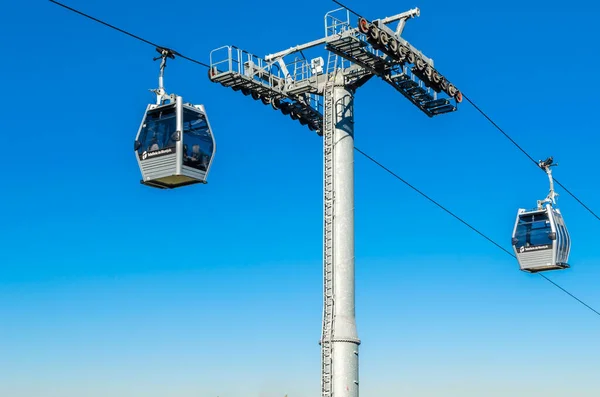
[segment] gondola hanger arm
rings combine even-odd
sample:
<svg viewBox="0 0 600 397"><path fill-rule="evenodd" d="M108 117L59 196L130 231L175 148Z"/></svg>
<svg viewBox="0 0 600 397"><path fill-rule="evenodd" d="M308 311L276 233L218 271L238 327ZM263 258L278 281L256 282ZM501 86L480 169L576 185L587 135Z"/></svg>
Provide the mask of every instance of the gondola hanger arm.
<svg viewBox="0 0 600 397"><path fill-rule="evenodd" d="M167 48L161 47L156 47L156 51L162 54L158 57L152 59L155 61L161 59L159 79L159 88L150 90L155 93L157 97L156 104L159 105L164 101L169 99L173 100L172 96L169 96L166 92L164 88L164 71L167 62L167 58L175 59L175 51Z"/></svg>
<svg viewBox="0 0 600 397"><path fill-rule="evenodd" d="M538 208L542 207L544 203L556 204L556 198L559 194L554 191L554 180L552 176L552 172L551 167L558 166L558 163L554 163L552 155L545 160L539 160L538 163L539 167L545 171L547 175L549 180L550 188L548 195L544 200L538 200Z"/></svg>

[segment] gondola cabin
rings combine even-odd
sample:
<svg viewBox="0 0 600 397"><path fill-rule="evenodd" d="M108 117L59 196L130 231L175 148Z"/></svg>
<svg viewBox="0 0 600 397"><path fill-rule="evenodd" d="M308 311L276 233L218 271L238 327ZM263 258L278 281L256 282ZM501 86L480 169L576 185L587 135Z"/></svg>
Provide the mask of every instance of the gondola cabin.
<svg viewBox="0 0 600 397"><path fill-rule="evenodd" d="M545 207L529 211L519 208L513 232L512 243L514 251L521 269L526 272L535 273L544 271L570 268L567 263L570 250L570 237L560 211L546 203Z"/></svg>
<svg viewBox="0 0 600 397"><path fill-rule="evenodd" d="M208 173L214 157L215 149L215 142L210 125L203 106L199 105L184 104L180 96L174 96L174 101L166 104L148 106L139 129L134 146L136 156L142 175L141 183L153 187L164 189L169 189L199 183L206 183Z"/></svg>

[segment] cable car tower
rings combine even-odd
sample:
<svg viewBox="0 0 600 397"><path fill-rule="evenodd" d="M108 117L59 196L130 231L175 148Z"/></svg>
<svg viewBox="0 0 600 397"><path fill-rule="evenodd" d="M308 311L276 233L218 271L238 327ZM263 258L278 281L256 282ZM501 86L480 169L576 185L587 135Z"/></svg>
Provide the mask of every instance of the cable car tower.
<svg viewBox="0 0 600 397"><path fill-rule="evenodd" d="M360 343L357 333L355 317L354 216L354 96L357 89L375 76L389 84L425 114L431 117L455 111L462 98L461 92L434 68L434 62L401 37L406 21L420 15L418 8L390 17L370 22L360 17L356 26L351 25L349 9L341 8L325 14L325 37L262 58L233 46L220 47L210 53L209 79L258 100L323 136L324 176L323 192L324 208L323 271L324 300L321 345L321 379L322 397L358 397L358 347ZM304 51L323 44L328 51L326 63L322 57L306 59Z"/></svg>

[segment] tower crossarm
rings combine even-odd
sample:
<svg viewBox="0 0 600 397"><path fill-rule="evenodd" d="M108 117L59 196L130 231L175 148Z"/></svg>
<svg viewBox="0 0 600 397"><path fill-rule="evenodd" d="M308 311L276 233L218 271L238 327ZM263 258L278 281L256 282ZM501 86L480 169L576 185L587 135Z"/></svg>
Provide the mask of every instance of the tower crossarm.
<svg viewBox="0 0 600 397"><path fill-rule="evenodd" d="M282 57L275 58L269 61L233 46L225 46L213 50L210 55L210 63L209 76L210 80L232 89L272 107L302 124L321 135L323 121L322 108L322 88L326 81L326 76L315 71L315 66L305 59L297 58L285 64Z"/></svg>
<svg viewBox="0 0 600 397"><path fill-rule="evenodd" d="M369 22L363 18L358 18L358 27L353 27L348 16L345 23L338 23L336 30L327 29L329 39L326 42L326 48L330 51L350 62L361 66L391 85L417 107L430 117L450 112L457 110L457 106L462 100L462 94L454 85L435 68L433 60L425 55L406 40L400 36L408 19L420 15L417 8L395 16ZM390 24L398 21L397 29L393 30Z"/></svg>
<svg viewBox="0 0 600 397"><path fill-rule="evenodd" d="M327 43L328 37L323 38L319 39L300 45L295 46L285 50L272 54L265 56L265 61L271 61L275 59L284 57L293 53L298 52L317 46Z"/></svg>

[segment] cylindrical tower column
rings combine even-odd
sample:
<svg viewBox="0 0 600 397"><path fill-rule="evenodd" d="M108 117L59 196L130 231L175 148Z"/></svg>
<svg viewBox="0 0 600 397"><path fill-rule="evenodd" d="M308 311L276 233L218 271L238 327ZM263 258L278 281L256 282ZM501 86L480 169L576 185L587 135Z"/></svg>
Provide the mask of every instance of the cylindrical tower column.
<svg viewBox="0 0 600 397"><path fill-rule="evenodd" d="M337 72L332 94L334 116L333 121L334 132L333 137L333 188L333 287L334 311L332 342L332 397L358 397L358 347L360 343L357 333L355 314L355 268L354 245L354 130L353 93L344 85L345 79L343 73Z"/></svg>

